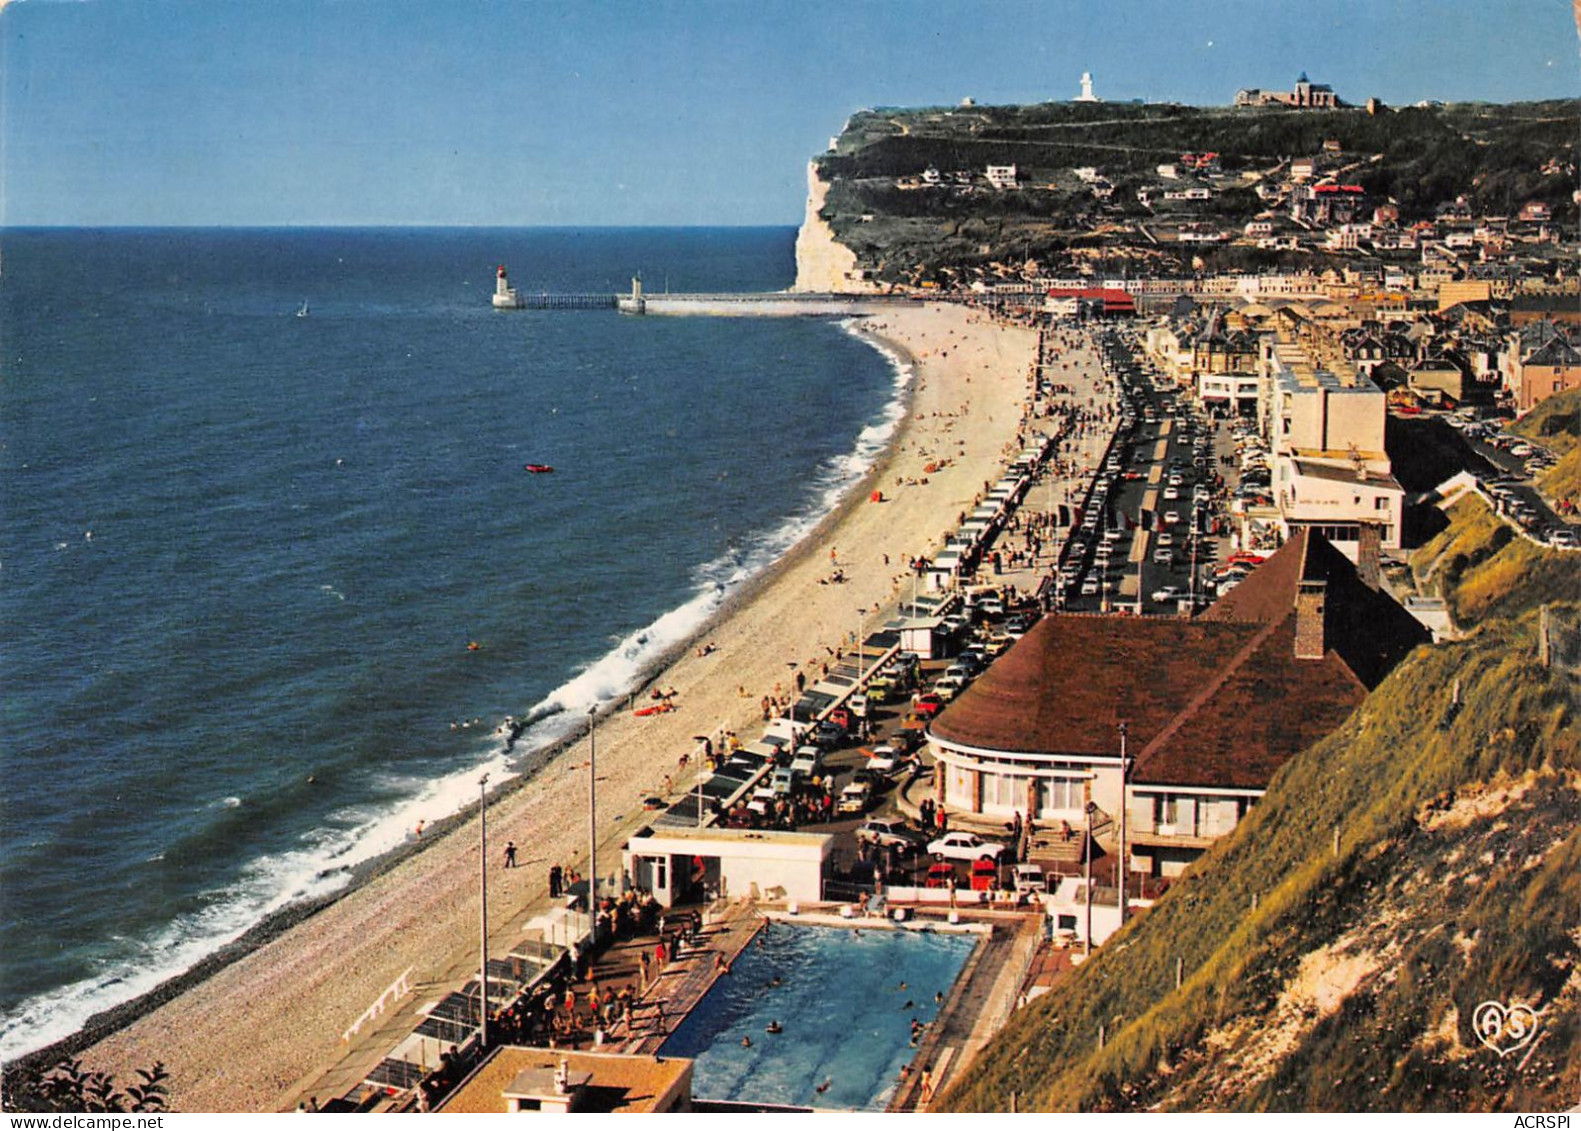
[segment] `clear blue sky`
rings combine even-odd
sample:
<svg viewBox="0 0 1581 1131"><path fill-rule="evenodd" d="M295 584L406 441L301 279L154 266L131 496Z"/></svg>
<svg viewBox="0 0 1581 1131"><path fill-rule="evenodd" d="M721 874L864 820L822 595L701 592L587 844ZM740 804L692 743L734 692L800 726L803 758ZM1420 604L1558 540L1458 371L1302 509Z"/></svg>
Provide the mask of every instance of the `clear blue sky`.
<svg viewBox="0 0 1581 1131"><path fill-rule="evenodd" d="M1239 86L1287 89L1302 69L1349 101L1516 100L1577 95L1577 36L1569 0L1060 0L982 3L971 0L579 0L0 0L0 225L329 224L604 225L797 224L803 208L805 165L853 111L867 106L1040 101L1073 97L1082 70L1093 72L1099 97L1227 104Z"/></svg>

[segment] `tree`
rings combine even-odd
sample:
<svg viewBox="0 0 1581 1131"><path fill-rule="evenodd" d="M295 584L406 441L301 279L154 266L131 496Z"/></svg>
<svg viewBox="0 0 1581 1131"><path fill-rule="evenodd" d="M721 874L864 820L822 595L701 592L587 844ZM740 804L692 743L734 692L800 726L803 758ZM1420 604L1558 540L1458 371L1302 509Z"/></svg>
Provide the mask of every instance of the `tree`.
<svg viewBox="0 0 1581 1131"><path fill-rule="evenodd" d="M5 1107L12 1112L162 1112L166 1110L166 1084L169 1075L162 1062L156 1062L152 1069L138 1069L139 1082L121 1091L116 1090L113 1074L85 1070L79 1060L65 1059L49 1069L33 1069L14 1073L5 1082Z"/></svg>

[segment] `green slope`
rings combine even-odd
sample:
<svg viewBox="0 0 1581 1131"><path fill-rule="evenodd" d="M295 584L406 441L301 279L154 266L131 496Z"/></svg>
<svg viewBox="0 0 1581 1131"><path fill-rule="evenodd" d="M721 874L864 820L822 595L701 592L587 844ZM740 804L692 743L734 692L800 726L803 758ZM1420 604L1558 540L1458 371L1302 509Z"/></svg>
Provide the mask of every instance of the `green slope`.
<svg viewBox="0 0 1581 1131"><path fill-rule="evenodd" d="M1334 734L1288 763L1247 819L1139 918L1054 991L1018 1013L940 1106L966 1111L1018 1110L1551 1110L1581 1100L1576 1067L1581 1064L1581 830L1581 755L1576 717L1581 660L1581 603L1550 604L1552 664L1540 665L1536 641L1539 611L1508 592L1500 599L1512 616L1484 621L1465 640L1415 651ZM1503 1059L1477 1042L1470 1019L1477 1004L1523 1001L1541 1009L1540 1042ZM1492 530L1469 508L1450 529L1469 558ZM1484 562L1509 549L1480 546Z"/></svg>

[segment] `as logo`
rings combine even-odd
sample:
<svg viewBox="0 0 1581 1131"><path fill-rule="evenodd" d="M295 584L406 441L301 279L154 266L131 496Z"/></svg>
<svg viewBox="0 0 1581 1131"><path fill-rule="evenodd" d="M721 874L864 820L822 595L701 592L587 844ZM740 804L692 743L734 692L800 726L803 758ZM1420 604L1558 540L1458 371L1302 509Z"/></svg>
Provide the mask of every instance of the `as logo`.
<svg viewBox="0 0 1581 1131"><path fill-rule="evenodd" d="M1473 1012L1472 1023L1475 1034L1482 1043L1502 1058L1529 1045L1535 1037L1540 1017L1531 1007L1521 1003L1504 1004L1496 1001L1487 1001L1478 1005Z"/></svg>

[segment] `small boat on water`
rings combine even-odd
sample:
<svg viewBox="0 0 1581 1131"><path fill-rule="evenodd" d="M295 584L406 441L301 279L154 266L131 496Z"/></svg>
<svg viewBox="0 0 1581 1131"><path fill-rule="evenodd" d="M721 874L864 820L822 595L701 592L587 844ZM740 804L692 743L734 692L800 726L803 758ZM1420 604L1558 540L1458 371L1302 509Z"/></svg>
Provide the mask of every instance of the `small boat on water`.
<svg viewBox="0 0 1581 1131"><path fill-rule="evenodd" d="M304 300L295 316L299 318L304 318L309 316L310 313L308 301Z"/></svg>
<svg viewBox="0 0 1581 1131"><path fill-rule="evenodd" d="M551 473L555 470L551 465L536 463L527 463L523 466L527 472L536 474Z"/></svg>

